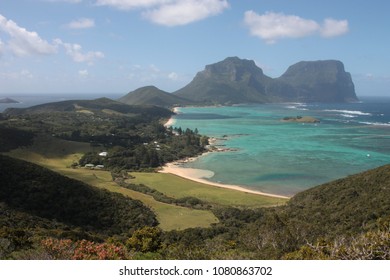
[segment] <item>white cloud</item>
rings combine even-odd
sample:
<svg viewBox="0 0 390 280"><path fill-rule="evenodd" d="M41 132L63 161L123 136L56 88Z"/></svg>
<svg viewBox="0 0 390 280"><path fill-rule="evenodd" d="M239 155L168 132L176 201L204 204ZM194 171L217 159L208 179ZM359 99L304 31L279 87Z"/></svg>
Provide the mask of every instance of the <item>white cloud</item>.
<svg viewBox="0 0 390 280"><path fill-rule="evenodd" d="M83 77L87 77L89 75L88 70L84 69L86 70L79 70L78 72L79 76Z"/></svg>
<svg viewBox="0 0 390 280"><path fill-rule="evenodd" d="M167 4L162 5L152 10L145 11L143 14L146 18L157 24L168 26L172 26L185 25L197 21L219 14L224 10L230 6L226 0L183 0L181 1L177 1Z"/></svg>
<svg viewBox="0 0 390 280"><path fill-rule="evenodd" d="M57 47L55 44L51 44L41 38L36 32L32 32L25 29L19 26L14 22L0 15L0 30L7 34L10 37L8 42L6 44L6 48L10 50L14 55L19 56L25 56L32 55L36 54L43 55L53 54L57 52Z"/></svg>
<svg viewBox="0 0 390 280"><path fill-rule="evenodd" d="M66 54L70 56L75 62L85 62L91 64L93 64L94 61L98 59L104 58L104 54L102 52L96 51L91 51L84 53L82 51L82 47L78 44L63 43L60 39L57 39L56 42L57 44L62 46L65 48Z"/></svg>
<svg viewBox="0 0 390 280"><path fill-rule="evenodd" d="M148 8L153 6L160 5L176 1L174 0L97 0L95 5L102 6L110 6L119 9L124 10L128 10L140 8Z"/></svg>
<svg viewBox="0 0 390 280"><path fill-rule="evenodd" d="M66 25L68 28L73 29L84 29L91 28L95 26L95 23L93 19L85 18L82 18L72 21Z"/></svg>
<svg viewBox="0 0 390 280"><path fill-rule="evenodd" d="M118 9L125 10L139 9L143 10L142 15L147 19L157 24L168 26L184 25L210 17L219 14L224 10L228 8L229 4L227 0L97 0L95 5L104 6L110 6Z"/></svg>
<svg viewBox="0 0 390 280"><path fill-rule="evenodd" d="M342 35L348 32L349 30L348 21L346 20L337 20L329 18L325 19L323 25L321 29L321 36L326 37L333 37Z"/></svg>
<svg viewBox="0 0 390 280"><path fill-rule="evenodd" d="M178 80L179 77L177 73L173 72L171 72L168 76L168 78L174 81Z"/></svg>
<svg viewBox="0 0 390 280"><path fill-rule="evenodd" d="M259 37L270 44L275 43L278 39L287 38L298 38L305 37L317 34L327 38L342 35L348 32L348 20L343 20L325 19L323 25L313 20L305 19L295 15L286 15L282 13L278 13L268 12L262 15L257 14L253 11L246 11L244 17L244 22L249 28L251 35Z"/></svg>

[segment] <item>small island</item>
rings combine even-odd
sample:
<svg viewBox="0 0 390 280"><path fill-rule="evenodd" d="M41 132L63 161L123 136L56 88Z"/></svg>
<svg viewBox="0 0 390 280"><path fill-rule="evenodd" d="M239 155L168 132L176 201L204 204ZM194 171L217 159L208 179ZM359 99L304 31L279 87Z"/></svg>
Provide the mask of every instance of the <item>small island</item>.
<svg viewBox="0 0 390 280"><path fill-rule="evenodd" d="M7 97L5 98L0 98L0 103L21 103L13 99Z"/></svg>
<svg viewBox="0 0 390 280"><path fill-rule="evenodd" d="M320 120L317 119L313 117L309 116L298 116L294 117L285 117L280 121L287 122L304 123L320 123Z"/></svg>

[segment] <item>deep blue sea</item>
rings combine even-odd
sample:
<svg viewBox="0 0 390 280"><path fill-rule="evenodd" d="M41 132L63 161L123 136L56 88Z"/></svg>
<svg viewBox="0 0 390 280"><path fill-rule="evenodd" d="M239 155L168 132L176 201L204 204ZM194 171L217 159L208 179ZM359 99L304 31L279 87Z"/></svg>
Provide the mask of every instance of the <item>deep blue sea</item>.
<svg viewBox="0 0 390 280"><path fill-rule="evenodd" d="M190 107L180 108L174 126L185 128L198 129L200 133L219 139L216 144L236 150L228 152L217 152L208 154L184 166L214 171L214 176L207 179L216 182L240 185L254 190L285 195L292 195L298 192L332 180L390 163L390 97L362 97L360 103L336 104L279 104L243 105L228 107ZM317 118L322 122L316 124L286 123L279 120L287 116L311 116Z"/></svg>

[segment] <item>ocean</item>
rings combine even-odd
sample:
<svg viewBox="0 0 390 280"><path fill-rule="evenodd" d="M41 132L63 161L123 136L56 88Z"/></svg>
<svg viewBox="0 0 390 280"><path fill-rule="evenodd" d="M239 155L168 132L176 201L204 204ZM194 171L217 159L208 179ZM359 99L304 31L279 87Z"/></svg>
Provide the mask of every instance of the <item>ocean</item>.
<svg viewBox="0 0 390 280"><path fill-rule="evenodd" d="M301 191L332 180L390 163L390 97L362 97L360 103L337 104L304 104L300 103L245 105L226 107L180 107L173 126L185 128L198 129L200 133L217 139L216 145L233 151L209 153L183 166L212 171L213 176L207 179L214 182L244 186L249 189L283 195L293 195ZM76 99L92 99L105 96L114 99L120 98L121 94L85 94L81 95L69 94L31 94L7 96L20 102L16 104L0 104L0 113L9 107L28 107L44 103ZM286 123L280 120L289 116L311 116L317 118L322 122L316 124Z"/></svg>
<svg viewBox="0 0 390 280"><path fill-rule="evenodd" d="M178 108L179 112L172 126L193 129L197 128L200 133L217 139L217 145L232 150L225 152L214 152L198 158L196 161L184 164L185 167L209 170L215 174L208 180L220 183L239 185L258 191L290 196L309 188L343 177L390 163L390 97L362 97L360 103L336 104L305 104L299 103L248 105L240 105L229 107L188 107ZM280 121L289 116L311 116L319 119L321 123L288 123Z"/></svg>

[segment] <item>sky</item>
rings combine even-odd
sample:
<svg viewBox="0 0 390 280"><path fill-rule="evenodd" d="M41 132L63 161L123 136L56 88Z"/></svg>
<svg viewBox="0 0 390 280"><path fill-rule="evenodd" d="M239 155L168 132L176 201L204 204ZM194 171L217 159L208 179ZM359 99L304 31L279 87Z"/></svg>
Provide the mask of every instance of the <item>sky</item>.
<svg viewBox="0 0 390 280"><path fill-rule="evenodd" d="M143 86L154 85L165 91L172 92L181 88L191 81L205 66L232 56L253 60L269 76L275 78L283 74L289 66L300 61L335 59L342 61L346 71L351 73L358 96L390 96L390 15L390 1L376 0L330 0L324 1L302 0L0 0L0 97L21 94L47 93L52 94L75 93L124 94Z"/></svg>

